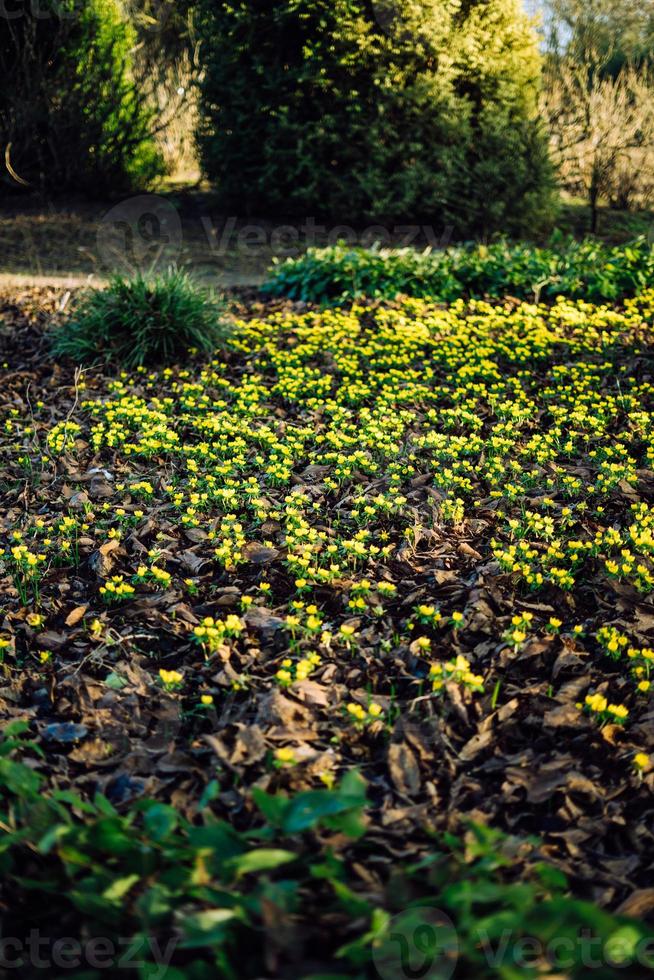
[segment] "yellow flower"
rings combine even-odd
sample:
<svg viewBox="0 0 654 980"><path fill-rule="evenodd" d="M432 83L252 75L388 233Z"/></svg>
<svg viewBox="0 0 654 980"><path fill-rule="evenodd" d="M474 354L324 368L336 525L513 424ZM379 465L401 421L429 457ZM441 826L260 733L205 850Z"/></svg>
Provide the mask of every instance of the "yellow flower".
<svg viewBox="0 0 654 980"><path fill-rule="evenodd" d="M178 688L183 683L183 676L180 672L173 670L169 671L162 668L159 671L159 676L165 688L170 690Z"/></svg>
<svg viewBox="0 0 654 980"><path fill-rule="evenodd" d="M201 696L201 701L202 705L207 706L211 706L214 702L214 698L210 695L205 694Z"/></svg>
<svg viewBox="0 0 654 980"><path fill-rule="evenodd" d="M587 695L585 699L585 704L589 707L592 712L601 713L607 710L608 703L606 698L598 693L591 695Z"/></svg>
<svg viewBox="0 0 654 980"><path fill-rule="evenodd" d="M639 752L634 755L633 762L634 766L638 769L642 771L648 768L650 764L650 757L645 753Z"/></svg>
<svg viewBox="0 0 654 980"><path fill-rule="evenodd" d="M623 705L609 704L607 709L609 713L613 715L617 719L626 719L629 713L628 709Z"/></svg>

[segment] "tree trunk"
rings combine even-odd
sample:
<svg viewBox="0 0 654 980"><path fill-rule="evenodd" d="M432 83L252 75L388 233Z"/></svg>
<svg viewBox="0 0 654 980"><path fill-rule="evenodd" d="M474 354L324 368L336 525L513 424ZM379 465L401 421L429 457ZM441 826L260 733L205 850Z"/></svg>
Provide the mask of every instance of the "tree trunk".
<svg viewBox="0 0 654 980"><path fill-rule="evenodd" d="M589 198L591 214L591 232L594 236L597 233L599 221L599 211L598 207L599 193L599 188L594 179L591 185Z"/></svg>
<svg viewBox="0 0 654 980"><path fill-rule="evenodd" d="M590 231L591 235L596 235L599 222L599 210L597 206L599 201L599 191L600 187L599 176L597 168L597 162L593 166L593 175L591 179L589 196L590 200Z"/></svg>

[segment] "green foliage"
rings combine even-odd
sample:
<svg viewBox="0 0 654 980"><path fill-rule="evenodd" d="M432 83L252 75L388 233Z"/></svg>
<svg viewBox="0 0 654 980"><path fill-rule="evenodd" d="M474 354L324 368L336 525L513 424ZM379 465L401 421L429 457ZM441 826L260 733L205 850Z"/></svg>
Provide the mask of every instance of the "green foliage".
<svg viewBox="0 0 654 980"><path fill-rule="evenodd" d="M40 751L26 736L29 726L20 722L7 726L0 742L0 900L3 904L3 934L21 943L37 929L44 955L64 936L103 937L103 960L132 977L126 957L129 949L144 963L138 976L147 976L157 965L155 951L168 952L168 977L252 979L266 972L264 935L273 921L279 924L275 954L286 975L301 975L301 959L331 967L338 960L340 980L363 980L385 951L393 952L398 933L411 937L426 908L442 909L455 923L460 951L456 977L484 980L542 977L547 955L552 971L572 979L610 980L618 963L624 976L637 959L641 964L653 932L642 922L612 915L589 904L568 898L565 875L539 862L518 867L535 841L518 841L485 827L473 826L464 839L447 835L416 864L389 863L383 892L373 896L352 868L376 853L378 874L385 866L376 847L360 836L366 784L354 771L332 790L306 791L291 798L258 792L256 800L266 821L256 818L256 829L239 831L213 815L210 804L219 791L216 783L209 784L192 820L154 799L142 799L122 813L102 794L90 802L69 791L47 792L41 776L19 756ZM335 853L323 839L329 840L337 830L348 851ZM607 967L585 968L589 952ZM41 975L24 962L21 977ZM288 929L293 920L297 927L292 939Z"/></svg>
<svg viewBox="0 0 654 980"><path fill-rule="evenodd" d="M461 297L474 298L511 296L523 299L553 300L558 296L586 299L590 302L614 301L636 295L654 282L654 250L643 236L625 246L611 247L590 239L581 242L555 237L547 248L505 242L451 248L443 251L419 253L411 249L365 249L341 244L326 248L311 248L301 258L288 260L273 267L263 289L269 294L324 305L348 303L358 298L388 299L403 294L449 302Z"/></svg>
<svg viewBox="0 0 654 980"><path fill-rule="evenodd" d="M281 795L269 795L255 788L253 795L255 801L272 826L287 834L299 833L315 827L321 822L329 829L355 838L363 835L364 829L360 816L366 801L366 789L365 782L355 771L351 771L344 778L337 790L318 790L302 793L289 800Z"/></svg>
<svg viewBox="0 0 654 980"><path fill-rule="evenodd" d="M137 38L118 0L46 0L38 5L27 5L17 18L4 18L0 41L0 73L13 83L0 87L0 140L4 148L10 143L10 163L16 176L4 180L15 188L22 182L51 191L80 190L96 193L145 186L162 172L162 161L151 140L154 124L151 110L146 107L143 80L134 78L132 52Z"/></svg>
<svg viewBox="0 0 654 980"><path fill-rule="evenodd" d="M383 17L384 3L359 0L287 0L272 6L265 0L232 3L200 0L199 29L203 42L202 119L198 142L206 172L215 181L223 208L269 215L312 215L351 221L376 220L429 220L462 232L501 229L509 233L547 221L551 208L551 171L536 109L540 62L535 36L516 0L476 0L459 5L443 0L414 0L388 5L398 16Z"/></svg>
<svg viewBox="0 0 654 980"><path fill-rule="evenodd" d="M582 59L590 53L600 54L604 61L603 72L616 76L626 65L642 65L651 60L654 49L654 13L650 3L639 0L545 0L544 4L551 52L556 56L565 51L577 59Z"/></svg>
<svg viewBox="0 0 654 980"><path fill-rule="evenodd" d="M79 363L97 360L114 361L128 369L148 364L168 364L187 355L190 348L211 353L223 343L229 331L222 300L201 290L185 273L173 271L153 278L140 274L133 278L114 277L106 289L90 291L85 295L71 320L56 328L52 336L52 347L54 355L68 357Z"/></svg>

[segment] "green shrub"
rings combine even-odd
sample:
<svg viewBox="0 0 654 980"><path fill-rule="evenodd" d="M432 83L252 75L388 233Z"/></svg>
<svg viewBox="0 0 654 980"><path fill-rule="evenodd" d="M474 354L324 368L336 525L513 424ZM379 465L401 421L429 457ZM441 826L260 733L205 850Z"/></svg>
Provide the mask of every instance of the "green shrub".
<svg viewBox="0 0 654 980"><path fill-rule="evenodd" d="M151 278L143 275L130 279L116 276L106 289L88 292L71 320L58 327L53 334L53 353L57 356L66 356L78 362L98 360L114 360L128 369L147 364L166 364L185 356L192 347L210 354L225 341L228 331L223 301L200 290L187 275L180 271Z"/></svg>
<svg viewBox="0 0 654 980"><path fill-rule="evenodd" d="M351 222L417 220L453 227L456 232L503 230L509 234L547 221L551 211L551 171L536 105L541 62L534 33L517 0L475 0L458 5L445 0L409 0L392 5L402 13L383 28L373 14L383 6L359 0L288 0L272 5L266 0L233 3L200 0L199 30L203 41L202 119L198 139L205 171L216 184L223 209L270 215L312 215Z"/></svg>
<svg viewBox="0 0 654 980"><path fill-rule="evenodd" d="M333 789L307 790L290 797L257 789L253 794L258 814L249 806L253 830L238 830L211 812L220 788L217 780L207 785L192 820L171 806L146 797L121 808L99 793L90 801L69 790L49 792L42 776L19 759L24 752L40 753L39 745L26 739L27 723L8 724L0 741L0 898L3 908L3 934L12 938L4 951L14 967L37 929L41 959L47 959L58 941L67 947L61 958L73 957L70 936L79 937L78 960L84 963L95 936L103 939L101 974L128 976L151 976L176 978L247 980L269 974L265 951L274 948L278 976L298 976L302 960L314 963L311 975L359 980L377 973L372 964L397 954L397 932L413 935L426 908L444 911L457 928L458 978L543 977L541 967L574 980L590 977L587 954L612 965L591 971L596 980L615 978L615 963L628 977L645 976L644 954L652 949L653 932L643 921L613 914L568 896L565 875L537 859L536 840L512 838L486 827L472 825L464 840L450 833L439 840L418 843L415 862L378 862L375 878L365 881L353 869L366 863L379 846L364 834L365 781L352 769ZM43 967L24 956L20 977L42 977ZM285 926L277 932L274 947L267 942L272 915ZM453 936L423 929L423 941ZM500 957L501 973L489 955ZM95 970L74 976L99 976ZM424 958L430 947L420 946Z"/></svg>
<svg viewBox="0 0 654 980"><path fill-rule="evenodd" d="M654 250L644 237L626 246L608 247L590 239L582 242L558 238L547 248L501 242L489 246L473 245L452 248L439 252L419 253L411 249L367 249L340 244L326 248L311 248L301 258L287 260L272 268L263 290L269 294L324 305L348 303L359 297L388 299L403 294L449 302L461 297L474 298L511 296L528 300L552 300L560 295L596 302L612 302L635 295L654 284Z"/></svg>
<svg viewBox="0 0 654 980"><path fill-rule="evenodd" d="M134 78L132 53L136 38L118 0L44 0L37 5L26 5L18 17L3 19L0 35L0 74L12 83L0 86L0 138L3 148L10 147L9 160L16 177L5 174L5 183L16 187L21 182L53 192L68 191L113 192L147 185L162 172L163 163L151 139L154 127L152 112L147 106L141 79Z"/></svg>

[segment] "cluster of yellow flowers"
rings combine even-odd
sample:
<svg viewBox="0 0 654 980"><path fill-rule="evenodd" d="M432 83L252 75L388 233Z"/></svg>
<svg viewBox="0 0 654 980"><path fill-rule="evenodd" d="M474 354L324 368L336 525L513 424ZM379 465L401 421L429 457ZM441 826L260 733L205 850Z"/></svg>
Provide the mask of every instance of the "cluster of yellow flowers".
<svg viewBox="0 0 654 980"><path fill-rule="evenodd" d="M354 723L357 728L364 728L373 723L382 720L384 715L382 707L375 702L371 702L365 709L360 703L351 702L347 704L346 709L348 716Z"/></svg>
<svg viewBox="0 0 654 980"><path fill-rule="evenodd" d="M632 677L636 680L637 691L644 694L650 692L652 685L650 675L654 667L654 649L647 647L636 647L630 641L628 636L610 625L604 625L597 632L597 640L606 654L616 660L627 658Z"/></svg>
<svg viewBox="0 0 654 980"><path fill-rule="evenodd" d="M629 645L628 637L613 627L608 625L604 625L597 631L597 639L600 644L608 655L615 659L619 659Z"/></svg>
<svg viewBox="0 0 654 980"><path fill-rule="evenodd" d="M285 658L282 662L281 668L276 672L275 677L279 684L283 687L291 687L294 683L301 682L307 679L322 662L321 656L316 653L312 653L296 662L289 658Z"/></svg>
<svg viewBox="0 0 654 980"><path fill-rule="evenodd" d="M223 620L217 620L212 617L205 617L200 625L194 628L193 633L196 642L200 643L208 655L215 654L224 644L226 639L236 637L244 631L245 625L242 619L234 614L230 614Z"/></svg>
<svg viewBox="0 0 654 980"><path fill-rule="evenodd" d="M135 595L135 590L133 586L125 580L124 576L120 575L115 575L106 581L104 585L100 587L99 591L104 601L110 604L132 599Z"/></svg>
<svg viewBox="0 0 654 980"><path fill-rule="evenodd" d="M82 430L79 424L70 420L65 420L54 425L50 430L47 437L48 447L53 454L60 454L74 447L75 438L80 434Z"/></svg>
<svg viewBox="0 0 654 980"><path fill-rule="evenodd" d="M619 704L609 703L606 697L598 693L587 695L584 702L578 704L578 709L586 711L594 717L598 718L603 726L609 721L618 725L624 725L628 717L629 713L628 709L623 705Z"/></svg>
<svg viewBox="0 0 654 980"><path fill-rule="evenodd" d="M34 573L38 566L46 561L46 554L36 554L30 551L26 545L21 544L11 548L10 552L14 565L26 572Z"/></svg>
<svg viewBox="0 0 654 980"><path fill-rule="evenodd" d="M143 565L138 566L133 582L137 584L151 583L156 588L166 589L171 585L172 579L172 575L164 569L153 564L149 566Z"/></svg>
<svg viewBox="0 0 654 980"><path fill-rule="evenodd" d="M164 687L168 691L174 691L178 690L182 687L184 679L181 672L174 670L167 670L163 668L159 670L159 676Z"/></svg>
<svg viewBox="0 0 654 980"><path fill-rule="evenodd" d="M524 611L513 616L511 622L511 627L505 632L504 637L505 642L512 647L517 652L527 639L529 630L531 628L534 618L534 614L530 612Z"/></svg>
<svg viewBox="0 0 654 980"><path fill-rule="evenodd" d="M484 691L483 677L472 672L470 663L463 655L459 655L453 660L442 663L433 663L430 668L429 677L432 683L433 693L440 694L445 693L447 684L457 684L472 692L478 693Z"/></svg>

